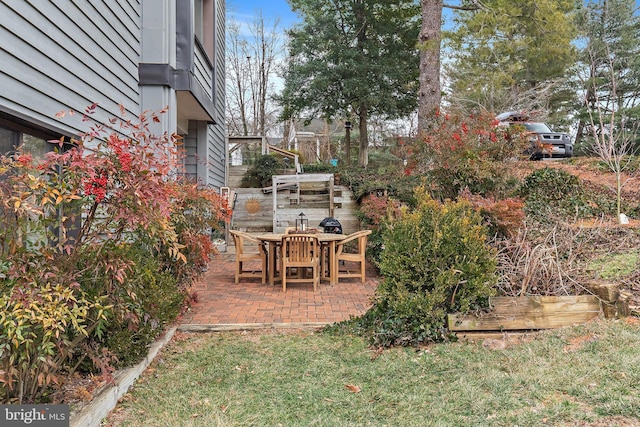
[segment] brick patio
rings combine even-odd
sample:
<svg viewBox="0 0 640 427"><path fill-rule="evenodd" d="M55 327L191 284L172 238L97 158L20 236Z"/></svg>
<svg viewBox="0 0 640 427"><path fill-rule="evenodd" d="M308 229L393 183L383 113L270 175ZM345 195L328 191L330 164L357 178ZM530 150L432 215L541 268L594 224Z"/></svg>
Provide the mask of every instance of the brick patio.
<svg viewBox="0 0 640 427"><path fill-rule="evenodd" d="M287 286L287 291L283 292L279 283L274 286L260 284L260 279L241 279L239 284L234 284L234 274L235 268L233 254L219 254L211 262L203 278L192 287L192 292L197 295L197 301L181 319L181 330L201 330L239 327L273 327L303 325L320 325L349 319L350 317L363 314L370 306L375 290L380 279L370 264L367 269L367 279L365 284L361 284L359 279L344 279L334 286L323 280L315 293L311 283L296 283ZM254 268L259 269L260 265L258 261Z"/></svg>

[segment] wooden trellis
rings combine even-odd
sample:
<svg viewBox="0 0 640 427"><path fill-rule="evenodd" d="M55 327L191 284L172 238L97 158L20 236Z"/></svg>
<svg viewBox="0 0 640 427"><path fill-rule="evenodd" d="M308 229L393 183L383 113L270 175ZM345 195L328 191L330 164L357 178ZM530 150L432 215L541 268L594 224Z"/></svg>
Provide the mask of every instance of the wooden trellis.
<svg viewBox="0 0 640 427"><path fill-rule="evenodd" d="M335 208L334 201L334 174L300 174L298 175L274 175L272 178L272 185L271 189L273 196L273 230L275 231L282 227L278 224L285 222L290 224L295 223L295 219L301 209L295 205L300 203L302 199L300 193L304 184L323 183L327 186L328 196L328 206L320 208L311 208L307 209L307 216L312 216L311 220L319 222L325 217L334 217ZM278 189L286 189L291 193L290 204L286 206L278 206Z"/></svg>

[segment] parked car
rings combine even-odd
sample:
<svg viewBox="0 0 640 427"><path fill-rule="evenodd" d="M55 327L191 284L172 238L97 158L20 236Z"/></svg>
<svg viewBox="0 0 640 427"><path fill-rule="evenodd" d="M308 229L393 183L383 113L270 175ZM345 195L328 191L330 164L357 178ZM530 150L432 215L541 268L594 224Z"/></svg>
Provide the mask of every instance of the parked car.
<svg viewBox="0 0 640 427"><path fill-rule="evenodd" d="M568 134L563 132L553 132L545 123L532 120L528 114L521 112L507 112L498 115L496 118L501 126L521 126L524 132L529 133L531 145L525 153L533 160L539 160L543 158L568 158L573 156L573 144Z"/></svg>

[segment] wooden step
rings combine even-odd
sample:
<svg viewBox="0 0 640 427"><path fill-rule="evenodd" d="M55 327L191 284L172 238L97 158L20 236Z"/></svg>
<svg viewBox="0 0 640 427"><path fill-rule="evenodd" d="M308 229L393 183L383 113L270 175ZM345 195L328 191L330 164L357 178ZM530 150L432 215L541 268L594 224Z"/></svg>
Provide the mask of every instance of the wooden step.
<svg viewBox="0 0 640 427"><path fill-rule="evenodd" d="M294 183L282 183L277 185L277 191L288 190L294 190L298 188L298 185ZM273 186L263 187L262 190L263 194L272 193L273 191Z"/></svg>

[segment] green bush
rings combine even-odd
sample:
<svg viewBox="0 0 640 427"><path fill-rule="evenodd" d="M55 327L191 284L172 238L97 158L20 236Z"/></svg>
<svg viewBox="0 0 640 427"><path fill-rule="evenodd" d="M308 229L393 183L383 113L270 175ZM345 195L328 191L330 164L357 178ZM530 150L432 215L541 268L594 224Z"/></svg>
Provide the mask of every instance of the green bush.
<svg viewBox="0 0 640 427"><path fill-rule="evenodd" d="M48 276L54 272L48 272L42 275L54 279L22 284L15 283L9 292L0 292L0 402L21 404L47 401L53 385L60 382L63 368L81 341L93 334L100 334L106 318L106 308L101 303L101 298L92 300L75 286L69 286L62 281L55 283L55 276Z"/></svg>
<svg viewBox="0 0 640 427"><path fill-rule="evenodd" d="M130 366L140 361L147 355L149 346L168 325L174 322L184 307L188 296L185 287L179 283L171 271L160 269L157 258L148 257L144 259L138 258L131 277L132 284L137 290L138 301L142 309L143 315L137 329L131 329L127 322L118 322L110 324L105 334L107 347L118 359L116 366ZM143 254L134 247L130 248L136 257ZM130 334L130 340L126 336Z"/></svg>
<svg viewBox="0 0 640 427"><path fill-rule="evenodd" d="M304 164L304 173L324 173L329 174L338 172L338 168L328 163L316 163L312 164Z"/></svg>
<svg viewBox="0 0 640 427"><path fill-rule="evenodd" d="M272 181L272 176L277 174L278 170L283 167L283 163L282 159L275 155L261 155L256 161L254 165L246 172L241 181L241 187L246 188L257 188L270 186Z"/></svg>
<svg viewBox="0 0 640 427"><path fill-rule="evenodd" d="M403 160L395 155L383 149L369 151L368 168L375 170L379 173L394 173L395 171L403 169Z"/></svg>
<svg viewBox="0 0 640 427"><path fill-rule="evenodd" d="M61 377L85 364L94 366L107 382L112 379L114 353L124 365L137 360L164 324L175 318L185 298L184 285L205 267L212 248L210 237L211 228L228 217L229 207L215 190L200 188L196 182L168 179L180 158L175 137L149 135L144 125L145 121L159 121L157 114L152 113L135 124L126 118L110 120L114 129L96 125L73 141L71 149L51 152L44 160L37 160L19 148L13 156L0 155L0 262L0 402L29 403L46 401ZM90 142L91 150L84 149L84 142Z"/></svg>
<svg viewBox="0 0 640 427"><path fill-rule="evenodd" d="M546 167L535 171L526 177L516 193L525 200L525 213L530 217L542 222L556 222L559 216L566 218L589 216L592 212L587 200L584 189L578 177L560 169Z"/></svg>
<svg viewBox="0 0 640 427"><path fill-rule="evenodd" d="M365 227L372 230L372 232L367 241L367 257L373 260L376 266L379 264L384 246L383 237L383 231L387 223L385 220L388 216L394 217L398 214L401 204L396 200L387 196L379 196L372 194L363 198L356 213L357 217Z"/></svg>
<svg viewBox="0 0 640 427"><path fill-rule="evenodd" d="M456 199L465 188L473 194L502 198L511 193L517 187L517 180L512 172L512 165L525 149L525 138L511 133L508 128L498 126L493 116L488 114L467 116L461 115L444 115L440 114L430 131L412 147L412 152L407 167L411 172L427 176L432 194L441 200Z"/></svg>
<svg viewBox="0 0 640 427"><path fill-rule="evenodd" d="M416 191L417 207L411 212L405 211L385 227L383 238L384 248L381 256L380 269L383 280L378 288L374 306L358 321L358 325L371 339L373 344L379 346L410 345L447 339L446 314L450 312L464 312L488 305L488 299L494 292L492 287L496 282L496 259L494 251L486 242L486 232L481 223L481 216L466 202L447 202L441 204L432 199L423 187Z"/></svg>
<svg viewBox="0 0 640 427"><path fill-rule="evenodd" d="M386 171L382 172L374 169L354 168L344 168L340 172L342 183L350 187L356 200L360 201L368 195L377 193L379 191L386 191L387 195L403 203L415 205L413 198L413 190L422 183L422 177L415 175L406 175L403 170L399 169L392 171Z"/></svg>
<svg viewBox="0 0 640 427"><path fill-rule="evenodd" d="M180 197L175 199L171 216L171 224L174 229L181 248L180 252L184 257L181 261L167 251L159 251L156 256L161 257L162 267L170 270L180 285L190 282L205 270L215 251L212 239L216 236L223 236L225 223L231 210L226 201L212 188L201 188L187 181L177 183L177 191Z"/></svg>
<svg viewBox="0 0 640 427"><path fill-rule="evenodd" d="M166 325L174 321L182 309L187 296L184 287L179 286L177 278L171 269L163 268L160 258L147 246L138 241L130 244L113 245L107 248L113 259L123 260L127 267L125 272L126 278L120 286L110 286L111 278L110 271L97 264L93 265L80 280L82 287L91 295L109 295L109 300L113 307L103 334L98 337L91 337L91 348L107 348L115 359L113 366L118 367L130 366L142 360L147 353L149 345L153 342ZM87 252L79 262L90 265L88 260L95 259L95 253ZM83 369L92 370L92 366L88 363L80 365ZM79 353L78 358L85 356Z"/></svg>

